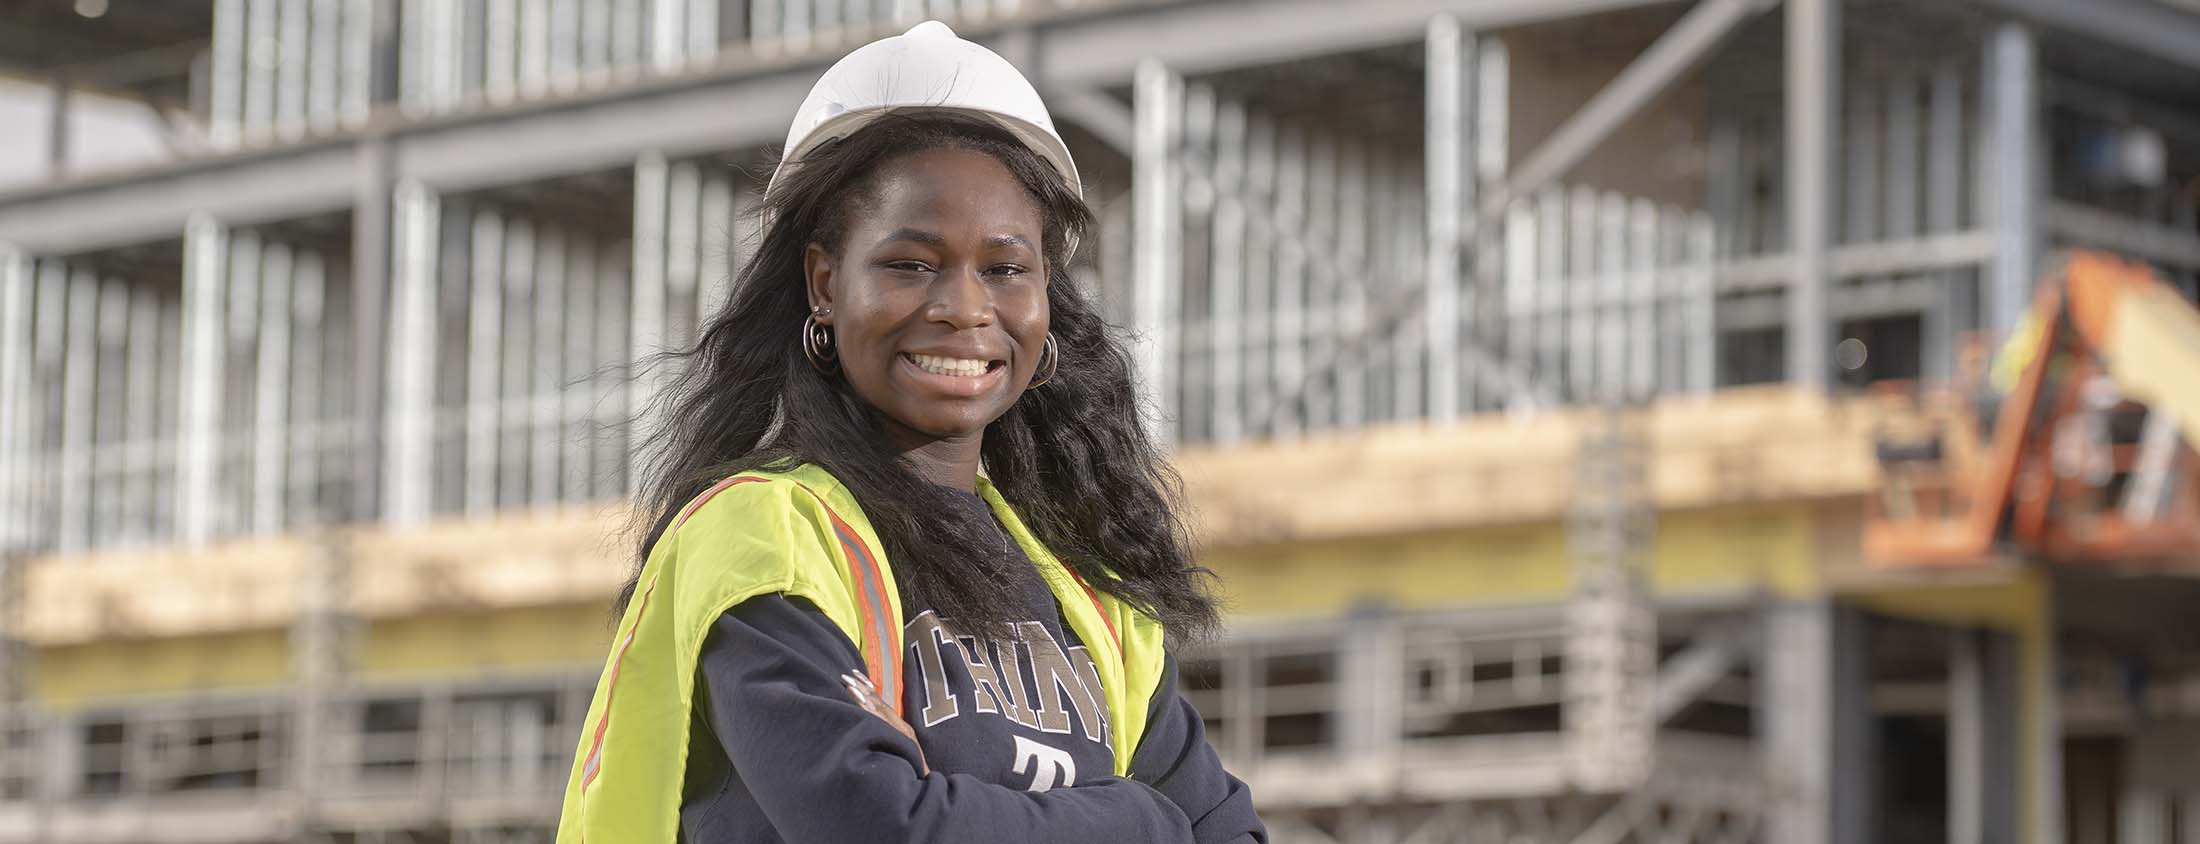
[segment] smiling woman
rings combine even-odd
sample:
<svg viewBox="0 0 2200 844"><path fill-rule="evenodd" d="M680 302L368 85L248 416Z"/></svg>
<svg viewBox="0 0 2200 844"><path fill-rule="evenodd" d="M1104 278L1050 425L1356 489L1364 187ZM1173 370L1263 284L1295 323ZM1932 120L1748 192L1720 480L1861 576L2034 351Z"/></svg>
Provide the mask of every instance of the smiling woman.
<svg viewBox="0 0 2200 844"><path fill-rule="evenodd" d="M590 708L561 818L560 841L1265 841L1248 792L1206 744L1199 714L1178 694L1171 646L1206 636L1217 619L1204 571L1192 564L1177 511L1175 481L1141 425L1127 352L1065 269L1093 218L1081 199L1075 168L1031 85L1000 57L932 22L857 50L827 72L799 113L765 201L768 227L728 306L705 330L668 391L651 479L644 491L642 564L619 598L620 631Z"/></svg>
<svg viewBox="0 0 2200 844"><path fill-rule="evenodd" d="M1004 414L1034 377L1049 334L1048 275L1040 250L1046 213L995 153L937 146L882 162L858 201L863 209L834 245L810 244L804 259L815 322L833 328L842 374L859 397L879 412L891 439L931 458L915 466L941 485L971 488L984 426Z"/></svg>

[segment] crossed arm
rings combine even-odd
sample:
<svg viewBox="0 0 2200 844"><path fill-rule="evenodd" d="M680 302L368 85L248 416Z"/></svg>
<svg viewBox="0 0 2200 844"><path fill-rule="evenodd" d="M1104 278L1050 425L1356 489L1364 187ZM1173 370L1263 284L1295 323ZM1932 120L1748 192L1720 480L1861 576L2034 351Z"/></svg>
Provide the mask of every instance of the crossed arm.
<svg viewBox="0 0 2200 844"><path fill-rule="evenodd" d="M1245 785L1224 771L1205 739L1198 714L1176 691L1173 660L1164 677L1128 777L1103 777L1044 792L1021 791L961 775L926 770L918 743L860 705L841 678L862 669L860 654L839 628L807 602L775 595L752 599L721 616L706 642L700 661L698 702L745 795L705 796L730 806L755 807L786 842L893 841L1019 842L1032 840L1100 844L1148 841L1199 844L1262 844L1266 839ZM713 806L694 813L683 807L683 825L692 844L711 842Z"/></svg>

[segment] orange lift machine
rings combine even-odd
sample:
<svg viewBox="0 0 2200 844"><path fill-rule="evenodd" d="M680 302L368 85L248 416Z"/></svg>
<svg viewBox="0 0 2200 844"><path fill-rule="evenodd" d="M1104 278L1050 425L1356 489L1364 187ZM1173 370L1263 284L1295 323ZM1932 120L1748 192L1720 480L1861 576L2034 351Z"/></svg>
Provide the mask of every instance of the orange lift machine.
<svg viewBox="0 0 2200 844"><path fill-rule="evenodd" d="M1955 388L1923 399L1877 440L1882 486L1868 501L1863 552L1876 564L1901 566L1973 564L2003 558L2035 558L2063 564L2144 568L2200 564L2200 318L2200 312L2151 269L2100 252L2072 252L2038 289L2034 305L1986 373L1970 365Z"/></svg>

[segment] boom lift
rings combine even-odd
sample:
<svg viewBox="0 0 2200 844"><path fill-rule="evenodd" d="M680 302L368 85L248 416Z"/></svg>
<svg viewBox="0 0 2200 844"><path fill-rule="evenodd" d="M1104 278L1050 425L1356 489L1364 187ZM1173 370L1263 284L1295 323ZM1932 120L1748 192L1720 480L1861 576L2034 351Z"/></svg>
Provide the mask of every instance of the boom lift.
<svg viewBox="0 0 2200 844"><path fill-rule="evenodd" d="M1862 550L1875 565L1951 567L2008 557L2041 559L2062 564L2165 567L2200 563L2200 357L2200 312L2151 269L2106 254L2073 252L2039 289L2029 315L1995 363L2015 375L1997 394L1971 372L1969 389L1920 402L1907 435L1884 432L1877 443L1882 480L1878 495L1868 498Z"/></svg>

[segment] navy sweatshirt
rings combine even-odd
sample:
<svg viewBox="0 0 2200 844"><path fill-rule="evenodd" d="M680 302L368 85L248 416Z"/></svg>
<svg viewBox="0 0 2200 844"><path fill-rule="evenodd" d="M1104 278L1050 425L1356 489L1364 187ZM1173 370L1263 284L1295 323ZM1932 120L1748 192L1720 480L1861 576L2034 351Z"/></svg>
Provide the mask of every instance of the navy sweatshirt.
<svg viewBox="0 0 2200 844"><path fill-rule="evenodd" d="M980 641L904 593L904 715L917 734L928 774L920 773L918 745L852 700L841 677L864 671L859 649L829 618L804 599L767 594L741 603L717 620L702 649L681 814L681 839L690 844L729 842L1000 842L1262 844L1268 840L1245 785L1222 768L1195 709L1177 693L1175 659L1169 658L1127 778L1113 777L1112 727L1091 660L1035 568L1025 565L1027 606L1053 608L1046 616L1014 624L1016 642ZM983 512L987 506L975 495L958 494L957 501Z"/></svg>

